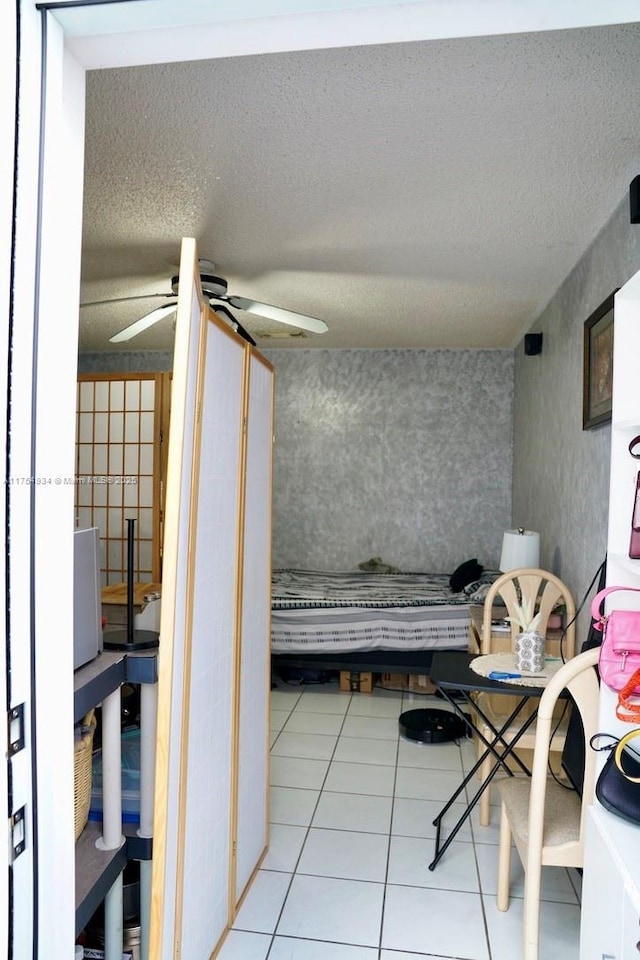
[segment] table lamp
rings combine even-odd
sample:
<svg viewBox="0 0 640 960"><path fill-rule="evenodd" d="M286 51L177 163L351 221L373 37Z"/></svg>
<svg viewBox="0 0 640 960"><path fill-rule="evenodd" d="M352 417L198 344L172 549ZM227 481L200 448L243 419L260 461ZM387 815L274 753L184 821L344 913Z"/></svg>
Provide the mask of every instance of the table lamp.
<svg viewBox="0 0 640 960"><path fill-rule="evenodd" d="M499 566L500 571L504 573L518 568L538 568L540 553L540 533L520 528L504 531L502 549Z"/></svg>

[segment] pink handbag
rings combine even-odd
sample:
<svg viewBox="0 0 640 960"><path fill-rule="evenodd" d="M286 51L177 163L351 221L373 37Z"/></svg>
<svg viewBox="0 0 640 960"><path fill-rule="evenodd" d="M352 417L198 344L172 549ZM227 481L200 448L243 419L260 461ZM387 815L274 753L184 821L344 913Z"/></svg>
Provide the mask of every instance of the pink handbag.
<svg viewBox="0 0 640 960"><path fill-rule="evenodd" d="M600 606L604 598L615 591L624 590L640 593L640 588L621 586L612 586L600 591L593 599L591 609L595 628L603 631L603 639L599 656L599 670L601 679L611 690L620 691L625 687L636 670L640 670L640 610L614 610L603 616L600 612ZM640 673L639 680L633 691L627 691L627 695L632 692L640 693Z"/></svg>

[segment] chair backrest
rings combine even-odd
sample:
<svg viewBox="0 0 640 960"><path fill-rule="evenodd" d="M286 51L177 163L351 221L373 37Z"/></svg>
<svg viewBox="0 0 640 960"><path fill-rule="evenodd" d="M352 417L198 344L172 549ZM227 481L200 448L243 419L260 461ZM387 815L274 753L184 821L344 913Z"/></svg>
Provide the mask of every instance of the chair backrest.
<svg viewBox="0 0 640 960"><path fill-rule="evenodd" d="M501 598L506 608L506 616L513 616L516 604L532 601L536 604L536 611L540 613L539 632L545 636L548 631L548 619L558 604L564 604L564 622L566 626L562 646L563 659L571 659L575 653L575 603L572 595L567 586L551 572L536 568L520 568L501 575L491 586L487 594L484 604L481 650L483 654L498 652L491 648L491 623L497 598ZM517 624L511 623L511 649L520 630Z"/></svg>
<svg viewBox="0 0 640 960"><path fill-rule="evenodd" d="M582 721L585 746L585 758L582 789L582 799L580 830L577 845L580 849L580 862L583 843L586 807L593 802L596 764L596 755L589 745L590 740L598 731L599 703L599 683L596 669L599 653L598 647L579 654L564 664L550 680L540 700L538 709L529 808L529 849L542 848L545 797L547 784L549 747L552 725L556 722L553 713L560 693L566 688L571 695L575 709L579 710Z"/></svg>

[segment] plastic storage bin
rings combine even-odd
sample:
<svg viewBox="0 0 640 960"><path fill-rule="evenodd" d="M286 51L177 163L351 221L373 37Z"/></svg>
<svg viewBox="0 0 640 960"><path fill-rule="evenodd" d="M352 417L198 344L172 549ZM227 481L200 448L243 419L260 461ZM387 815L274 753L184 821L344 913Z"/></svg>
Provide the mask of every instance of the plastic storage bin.
<svg viewBox="0 0 640 960"><path fill-rule="evenodd" d="M140 732L139 727L123 732L121 739L122 797L122 816L123 822L135 823L139 822L140 814ZM88 819L102 821L102 760L101 749L94 753L92 764L92 780L91 803Z"/></svg>

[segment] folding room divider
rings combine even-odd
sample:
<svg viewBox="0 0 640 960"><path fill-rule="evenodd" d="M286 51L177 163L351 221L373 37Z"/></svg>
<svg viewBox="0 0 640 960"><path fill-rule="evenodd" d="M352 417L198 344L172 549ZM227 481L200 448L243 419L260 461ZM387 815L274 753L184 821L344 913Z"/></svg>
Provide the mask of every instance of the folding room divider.
<svg viewBox="0 0 640 960"><path fill-rule="evenodd" d="M215 315L201 297L195 241L183 240L181 259L167 475L159 663L158 722L151 907L150 954L156 960L182 957L197 960L211 958L232 921L236 906L267 846L269 644L273 372L266 360Z"/></svg>

